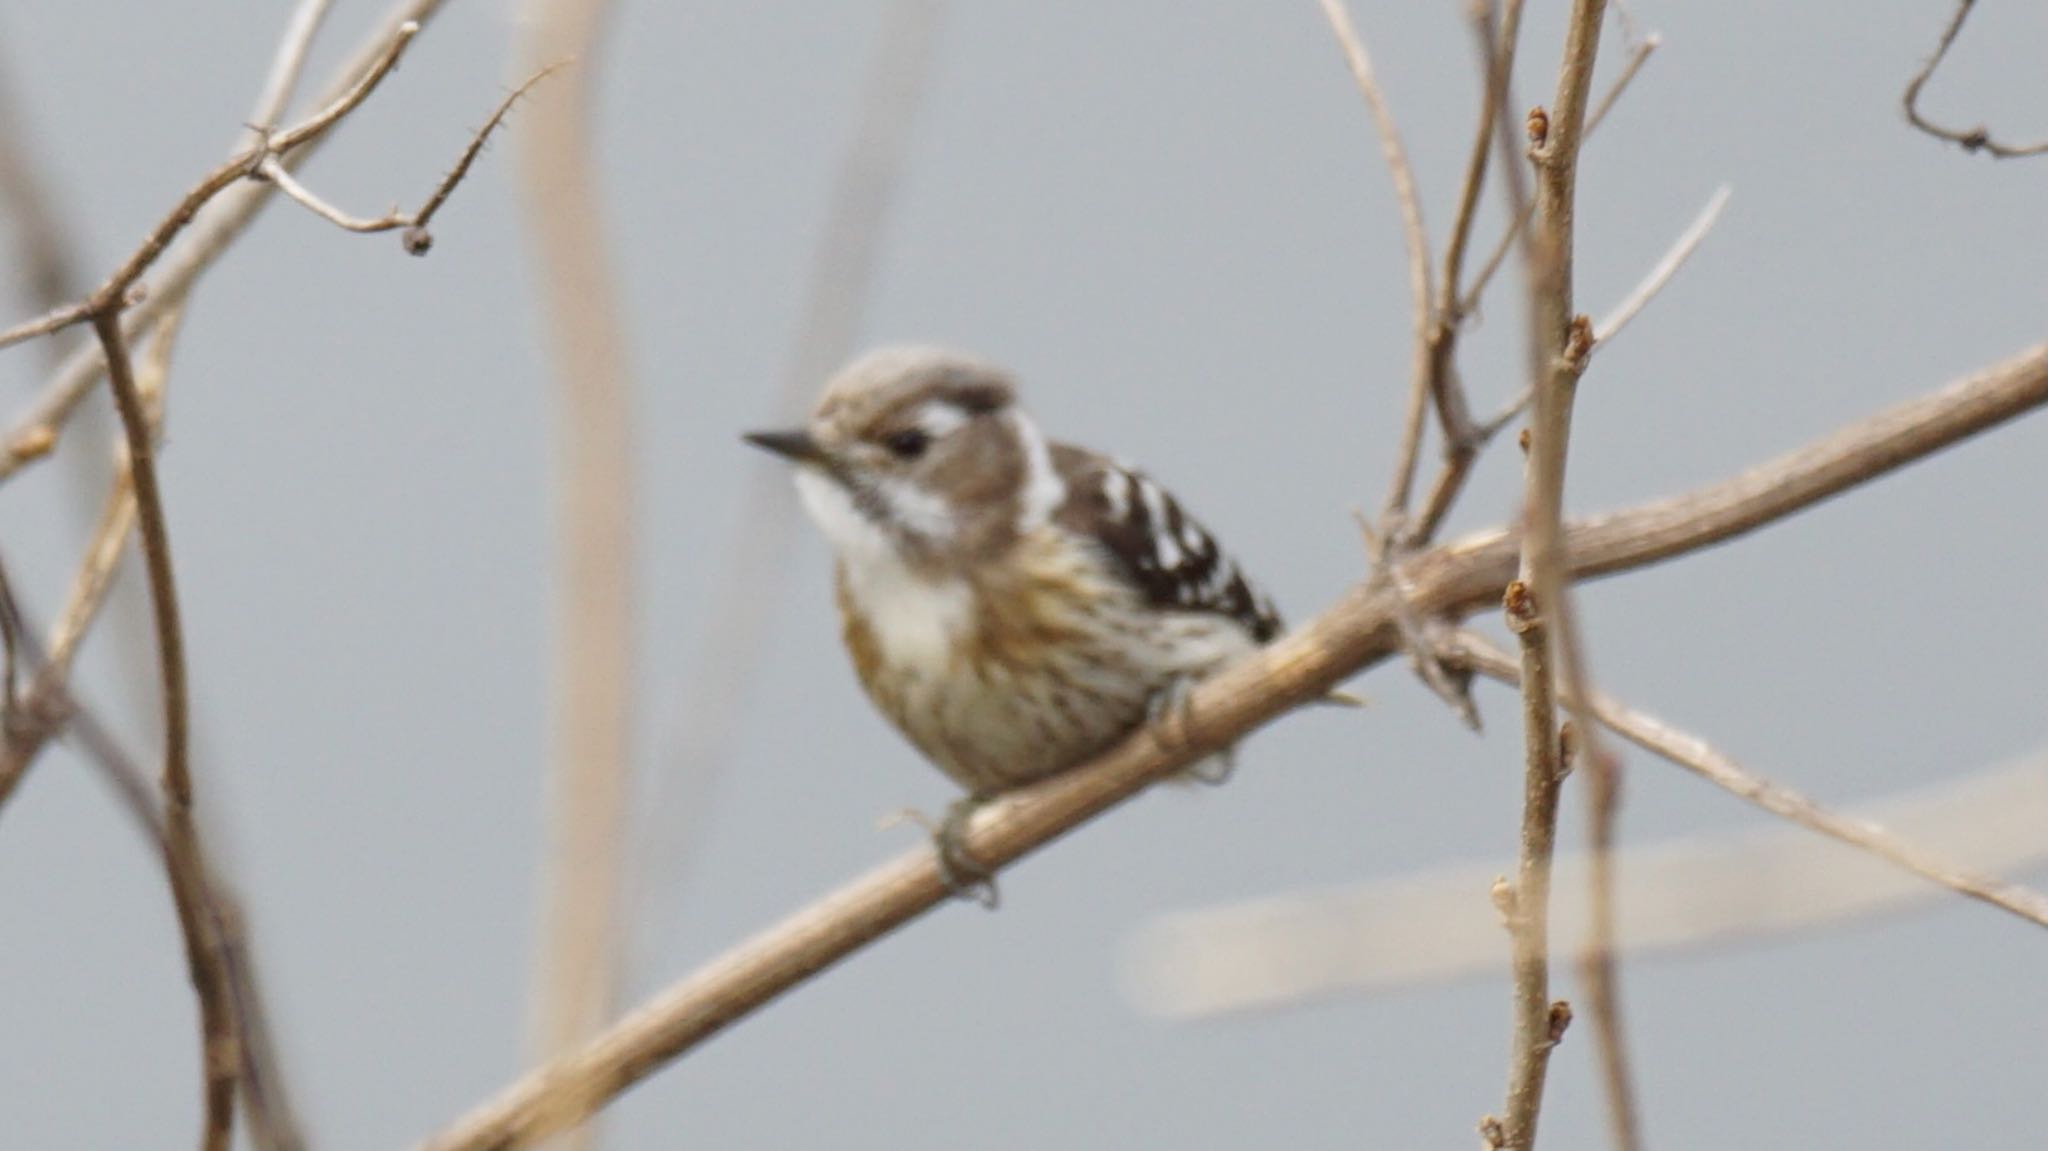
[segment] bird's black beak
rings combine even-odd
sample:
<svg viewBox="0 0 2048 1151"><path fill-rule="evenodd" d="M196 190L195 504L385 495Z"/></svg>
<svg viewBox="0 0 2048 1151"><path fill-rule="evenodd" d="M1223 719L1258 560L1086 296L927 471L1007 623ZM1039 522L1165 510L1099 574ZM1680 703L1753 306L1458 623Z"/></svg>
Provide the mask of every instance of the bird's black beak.
<svg viewBox="0 0 2048 1151"><path fill-rule="evenodd" d="M742 438L753 445L798 463L822 464L826 459L826 454L808 432L799 429L787 431L746 432Z"/></svg>

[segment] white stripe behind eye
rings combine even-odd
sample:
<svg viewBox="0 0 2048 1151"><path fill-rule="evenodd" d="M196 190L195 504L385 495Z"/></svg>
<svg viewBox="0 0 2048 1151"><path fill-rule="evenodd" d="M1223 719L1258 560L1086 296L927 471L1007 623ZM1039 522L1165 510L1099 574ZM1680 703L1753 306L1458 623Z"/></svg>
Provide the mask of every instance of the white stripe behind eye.
<svg viewBox="0 0 2048 1151"><path fill-rule="evenodd" d="M1023 453L1026 471L1019 502L1017 524L1019 531L1029 531L1047 523L1066 498L1066 486L1054 467L1046 441L1033 422L1020 411L1012 410L1005 415L1016 434Z"/></svg>
<svg viewBox="0 0 2048 1151"><path fill-rule="evenodd" d="M942 438L965 424L969 417L956 405L946 400L935 400L925 404L919 411L915 426L933 440Z"/></svg>

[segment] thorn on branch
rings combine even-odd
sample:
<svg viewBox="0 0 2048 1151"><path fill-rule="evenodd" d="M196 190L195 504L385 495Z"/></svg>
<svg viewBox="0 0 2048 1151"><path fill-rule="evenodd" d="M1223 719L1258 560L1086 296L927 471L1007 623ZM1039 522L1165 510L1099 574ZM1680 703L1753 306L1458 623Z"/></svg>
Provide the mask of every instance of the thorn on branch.
<svg viewBox="0 0 2048 1151"><path fill-rule="evenodd" d="M1558 779L1562 779L1572 771L1579 748L1578 734L1573 720L1567 719L1560 726L1558 735L1559 749L1557 768Z"/></svg>
<svg viewBox="0 0 2048 1151"><path fill-rule="evenodd" d="M1502 1151L1506 1144L1506 1135L1501 1119L1490 1114L1480 1120L1477 1128L1482 1140L1483 1146L1489 1151Z"/></svg>
<svg viewBox="0 0 2048 1151"><path fill-rule="evenodd" d="M1520 452L1526 457L1530 452L1533 440L1531 429L1525 426L1518 432L1517 443Z"/></svg>

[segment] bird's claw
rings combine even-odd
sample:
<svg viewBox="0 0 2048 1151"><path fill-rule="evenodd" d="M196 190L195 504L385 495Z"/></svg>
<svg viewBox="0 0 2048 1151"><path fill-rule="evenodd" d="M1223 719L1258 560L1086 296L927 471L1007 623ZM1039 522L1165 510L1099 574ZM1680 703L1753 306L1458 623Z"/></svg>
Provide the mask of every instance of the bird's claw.
<svg viewBox="0 0 2048 1151"><path fill-rule="evenodd" d="M994 872L973 857L966 847L965 837L974 815L990 801L987 797L969 795L953 802L942 819L935 821L917 809L906 807L885 820L884 827L909 821L922 828L932 839L941 878L952 897L973 901L990 910L998 908L999 895Z"/></svg>

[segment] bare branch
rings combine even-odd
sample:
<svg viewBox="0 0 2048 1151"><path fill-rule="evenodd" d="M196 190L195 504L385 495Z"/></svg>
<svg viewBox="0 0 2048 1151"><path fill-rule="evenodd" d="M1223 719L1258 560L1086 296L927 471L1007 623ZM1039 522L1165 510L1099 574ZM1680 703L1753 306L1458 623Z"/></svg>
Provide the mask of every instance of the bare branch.
<svg viewBox="0 0 2048 1151"><path fill-rule="evenodd" d="M53 333L89 319L93 309L90 301L82 301L59 306L39 316L0 331L0 349Z"/></svg>
<svg viewBox="0 0 2048 1151"><path fill-rule="evenodd" d="M514 104L542 80L566 65L562 61L539 69L502 98L483 126L473 133L468 144L419 209L408 214L395 206L380 217L356 217L332 205L295 178L274 153L261 159L256 174L272 182L291 199L334 225L352 232L370 234L406 228L404 243L409 254L426 255L434 241L426 226L452 194Z"/></svg>
<svg viewBox="0 0 2048 1151"><path fill-rule="evenodd" d="M2048 896L1962 867L1904 841L1873 822L1837 814L1794 790L1752 773L1698 737L1673 728L1600 692L1590 697L1590 710L1599 722L1622 737L1750 803L1806 829L1864 851L1960 895L1978 900L2040 926L2048 927ZM1514 687L1521 677L1511 657L1474 632L1461 632L1447 644L1446 657Z"/></svg>
<svg viewBox="0 0 2048 1151"><path fill-rule="evenodd" d="M415 255L423 254L431 244L431 237L425 229L463 179L492 135L502 124L516 103L540 83L571 63L563 59L538 67L519 85L504 96L483 125L472 134L469 144L409 221L411 230L405 238L406 248Z"/></svg>
<svg viewBox="0 0 2048 1151"><path fill-rule="evenodd" d="M528 1144L582 1118L549 1105L566 1095L594 1109L723 1029L950 898L933 851L920 847L851 882L660 993L581 1048L538 1068L420 1147L422 1151L476 1151ZM1794 452L1693 493L1572 525L1565 550L1577 577L1622 572L1713 545L1780 519L2048 402L2048 345L2041 345L1940 391L1874 415ZM986 809L968 830L965 846L974 859L998 869L1079 826L1157 781L1301 705L1323 698L1334 686L1399 651L1398 596L1390 587L1360 586L1302 628L1205 681L1191 692L1184 739L1163 748L1149 732L1136 734L1098 759ZM1500 600L1516 569L1520 549L1512 533L1502 529L1438 546L1404 563L1416 609L1427 615L1459 616Z"/></svg>
<svg viewBox="0 0 2048 1151"><path fill-rule="evenodd" d="M1604 345L1622 330L1670 281L1698 247L1717 222L1732 193L1732 189L1726 183L1717 189L1699 215L1652 270L1616 308L1594 325L1593 338L1596 346Z"/></svg>
<svg viewBox="0 0 2048 1151"><path fill-rule="evenodd" d="M1622 69L1587 118L1585 134L1589 139L1602 123L1651 56L1662 44L1661 37L1653 33L1635 43ZM1530 223L1531 206L1524 214L1514 217L1516 223L1504 233L1484 263L1461 302L1461 310L1469 312L1477 309L1482 296L1515 244L1518 233Z"/></svg>
<svg viewBox="0 0 2048 1151"><path fill-rule="evenodd" d="M1950 20L1943 32L1934 53L1908 83L1902 97L1904 111L1910 123L1923 133L1958 145L1968 152L1983 152L1997 159L2018 158L2048 154L2048 140L2018 145L2004 144L1994 138L1988 126L1981 125L1965 130L1942 127L1925 118L1919 110L1918 103L1922 91L1944 59L1974 7L1975 0L1958 0Z"/></svg>
<svg viewBox="0 0 2048 1151"><path fill-rule="evenodd" d="M200 1004L205 1115L201 1146L209 1151L226 1151L230 1141L239 1066L231 992L221 958L218 937L205 920L203 895L196 889L205 870L193 809L193 789L189 763L189 709L182 630L161 491L156 476L150 417L132 373L117 311L102 310L93 317L93 326L107 360L108 379L125 435L158 642L164 716L165 747L162 783L166 846L191 977ZM179 883L180 873L192 878Z"/></svg>
<svg viewBox="0 0 2048 1151"><path fill-rule="evenodd" d="M270 183L240 180L207 202L151 284L144 298L129 309L123 328L127 340L137 340L163 311L180 303L195 281L245 229L275 189ZM98 344L91 344L69 357L26 415L0 445L0 481L27 464L50 453L61 428L106 368ZM375 33L344 65L325 100L339 99L387 54L389 44L406 23L425 24L447 0L399 0ZM315 136L283 159L286 166L294 170L311 155L323 138ZM239 158L249 162L246 150Z"/></svg>
<svg viewBox="0 0 2048 1151"><path fill-rule="evenodd" d="M1495 29L1491 4L1474 5L1473 18L1487 23L1482 41L1491 45L1482 64L1481 109L1445 257L1431 329L1428 334L1428 377L1444 440L1444 458L1419 518L1405 526L1399 542L1403 551L1429 544L1449 513L1491 433L1473 425L1467 399L1458 378L1456 364L1457 342L1467 315L1460 286L1464 259L1470 240L1519 39L1522 0L1507 0Z"/></svg>
<svg viewBox="0 0 2048 1151"><path fill-rule="evenodd" d="M1559 799L1567 764L1561 755L1561 740L1556 721L1555 682L1546 625L1527 584L1518 579L1507 586L1504 601L1507 623L1519 640L1521 680L1530 687L1522 692L1525 768L1519 851L1514 882L1496 880L1495 899L1510 932L1513 973L1511 1051L1504 1117L1499 1122L1498 1148L1534 1148L1550 1054L1556 1045L1551 1023L1554 1007L1549 984L1549 907Z"/></svg>
<svg viewBox="0 0 2048 1151"><path fill-rule="evenodd" d="M1523 234L1530 310L1529 337L1530 376L1534 389L1521 573L1544 615L1559 680L1574 700L1589 700L1587 663L1570 592L1563 517L1564 489L1574 399L1592 344L1591 323L1573 309L1577 165L1606 0L1576 0L1571 9L1554 101L1546 116L1530 115L1536 228ZM1589 928L1579 968L1607 1099L1611 1136L1619 1151L1635 1151L1640 1139L1613 957L1612 849L1619 798L1620 760L1603 743L1580 704L1574 707L1582 737L1589 816ZM1546 740L1556 738L1547 722L1537 735ZM1538 689L1525 679L1524 696ZM1554 686L1540 690L1547 701ZM1528 771L1543 766L1531 759Z"/></svg>
<svg viewBox="0 0 2048 1151"><path fill-rule="evenodd" d="M1413 173L1396 123L1375 78L1367 49L1342 0L1322 0L1322 9L1372 117L1397 197L1408 260L1414 331L1414 371L1397 460L1383 523L1391 528L1409 505L1424 426L1429 370L1429 337L1433 313L1429 247Z"/></svg>

